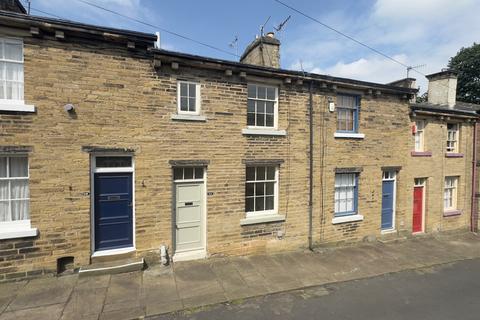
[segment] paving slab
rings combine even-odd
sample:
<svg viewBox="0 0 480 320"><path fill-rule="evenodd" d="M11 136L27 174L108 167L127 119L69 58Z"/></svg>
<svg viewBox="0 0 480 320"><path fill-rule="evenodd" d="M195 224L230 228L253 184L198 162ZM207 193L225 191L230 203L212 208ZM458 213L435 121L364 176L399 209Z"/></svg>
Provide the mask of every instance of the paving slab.
<svg viewBox="0 0 480 320"><path fill-rule="evenodd" d="M268 293L274 292L274 290L270 288L268 283L264 276L255 268L253 263L246 257L237 257L235 258L231 258L230 260L233 264L249 288L251 289L259 295L267 294Z"/></svg>
<svg viewBox="0 0 480 320"><path fill-rule="evenodd" d="M60 317L65 304L61 303L57 304L32 308L6 312L0 315L0 320L58 320Z"/></svg>
<svg viewBox="0 0 480 320"><path fill-rule="evenodd" d="M246 282L242 277L235 266L227 259L219 259L218 261L214 261L210 264L213 271L218 279L222 287L225 292L226 297L230 300L237 299L241 299L255 295L255 290L249 287Z"/></svg>
<svg viewBox="0 0 480 320"><path fill-rule="evenodd" d="M288 290L294 289L302 286L302 282L297 279L285 268L279 263L271 256L261 255L263 256L253 256L248 258L256 270L263 275L267 283L267 287L273 292Z"/></svg>
<svg viewBox="0 0 480 320"><path fill-rule="evenodd" d="M205 261L194 263L180 263L178 266L174 267L175 280L179 296L182 300L185 299L201 296L205 296L214 294L223 293L223 289L218 281L213 271Z"/></svg>
<svg viewBox="0 0 480 320"><path fill-rule="evenodd" d="M145 316L145 309L142 307L130 307L127 305L125 305L125 308L108 312L104 312L100 315L99 319L102 320L129 320L133 319L142 318Z"/></svg>
<svg viewBox="0 0 480 320"><path fill-rule="evenodd" d="M89 288L82 287L74 289L66 305L61 320L93 318L98 319L98 317L102 311L107 291L107 288Z"/></svg>
<svg viewBox="0 0 480 320"><path fill-rule="evenodd" d="M141 272L131 272L133 273L118 274L112 275L110 281L105 301L105 305L110 305L110 310L115 310L114 306L118 305L119 309L126 303L133 303L140 300L142 297L142 276Z"/></svg>
<svg viewBox="0 0 480 320"><path fill-rule="evenodd" d="M54 304L66 303L70 295L77 280L77 276L63 276L65 277L51 278L45 278L32 280L19 290L17 295L10 305L8 306L7 311L12 311Z"/></svg>

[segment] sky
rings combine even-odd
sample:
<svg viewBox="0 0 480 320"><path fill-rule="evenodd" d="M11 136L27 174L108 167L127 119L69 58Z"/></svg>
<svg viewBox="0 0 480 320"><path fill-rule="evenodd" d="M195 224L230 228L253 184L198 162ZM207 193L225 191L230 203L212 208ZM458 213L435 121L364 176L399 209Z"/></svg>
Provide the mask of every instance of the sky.
<svg viewBox="0 0 480 320"><path fill-rule="evenodd" d="M264 31L270 31L291 14L282 32L275 34L281 42L281 68L299 70L380 83L386 83L406 77L406 68L342 36L272 0L187 0L177 1L155 0L87 0L94 3L164 29L175 32L233 53L229 54L211 49L161 31L161 48L212 57L238 61L235 52L241 54L245 48L260 32L260 26L270 17ZM416 69L424 74L436 73L447 66L449 58L455 55L459 49L480 41L480 0L281 0L289 5L409 66L424 65ZM153 33L159 30L87 5L77 0L31 0L31 14L45 16L40 10L66 19L99 25ZM427 89L427 82L423 75L411 71L410 77L415 77L422 93ZM229 46L237 35L239 40L236 49Z"/></svg>

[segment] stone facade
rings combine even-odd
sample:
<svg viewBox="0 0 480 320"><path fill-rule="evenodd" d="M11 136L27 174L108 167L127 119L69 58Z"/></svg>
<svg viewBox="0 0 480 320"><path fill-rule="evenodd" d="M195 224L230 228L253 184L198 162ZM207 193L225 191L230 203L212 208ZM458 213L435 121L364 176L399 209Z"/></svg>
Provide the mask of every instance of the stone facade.
<svg viewBox="0 0 480 320"><path fill-rule="evenodd" d="M471 156L471 125L462 126L462 158L445 159L442 151L445 126L433 120L427 131L433 154L429 159L412 158L410 153L413 147L408 90L341 79L303 77L299 74L267 71L239 64L205 60L159 51L127 48L124 43L86 39L67 34L63 42L51 37L33 37L27 32L18 32L24 41L25 102L36 106L36 113L0 112L1 146L27 148L29 157L30 213L31 224L40 231L37 237L0 240L0 280L18 279L56 272L58 258L74 257L74 266L78 267L92 263L91 149L124 150L133 155L135 170L135 255L157 260L160 246L165 245L173 251L172 200L174 195L172 162L201 160L206 164L207 256L257 254L308 247L309 226L309 80L313 83L313 229L313 244L359 241L370 235L380 236L382 170L388 167L397 170L396 226L398 231L411 232L413 177L429 176L429 205L426 232L466 227L469 207L468 199ZM285 220L244 225L246 165L249 161L278 162L278 212ZM245 133L247 114L247 87L249 83L266 84L278 88L278 131L285 130L286 134L274 135ZM333 225L335 169L361 167L359 178L359 213L365 218L361 221ZM336 112L329 112L329 101L336 102L337 95L343 92L362 96L358 131L365 135L364 139L335 138ZM200 83L201 121L177 118L177 84L179 80ZM437 204L442 203L443 177L447 174L461 175L458 201L463 212L460 216L444 218ZM74 112L65 112L65 104L74 104Z"/></svg>

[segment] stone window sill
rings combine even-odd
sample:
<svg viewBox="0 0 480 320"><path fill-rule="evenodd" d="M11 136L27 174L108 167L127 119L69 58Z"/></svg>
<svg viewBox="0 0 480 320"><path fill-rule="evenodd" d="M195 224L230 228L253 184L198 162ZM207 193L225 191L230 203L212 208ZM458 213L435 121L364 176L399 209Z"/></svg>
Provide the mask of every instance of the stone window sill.
<svg viewBox="0 0 480 320"><path fill-rule="evenodd" d="M275 214L270 214L266 215L261 215L257 216L249 217L246 218L241 220L240 223L241 226L257 224L275 222L281 222L285 221L285 215Z"/></svg>
<svg viewBox="0 0 480 320"><path fill-rule="evenodd" d="M25 238L26 237L34 237L38 235L38 229L36 228L31 228L27 229L22 229L7 231L0 231L0 240L5 239Z"/></svg>
<svg viewBox="0 0 480 320"><path fill-rule="evenodd" d="M432 152L430 151L412 151L411 154L412 157L430 157L432 156Z"/></svg>
<svg viewBox="0 0 480 320"><path fill-rule="evenodd" d="M464 156L464 154L462 153L455 153L447 152L446 154L445 152L445 157L448 158L463 158Z"/></svg>
<svg viewBox="0 0 480 320"><path fill-rule="evenodd" d="M351 215L338 217L334 217L332 220L332 224L338 224L350 222L363 221L364 217L363 215L355 214L356 215Z"/></svg>
<svg viewBox="0 0 480 320"><path fill-rule="evenodd" d="M205 116L199 115L178 114L177 114L172 114L171 116L171 120L184 121L195 121L206 122L207 120L207 118Z"/></svg>
<svg viewBox="0 0 480 320"><path fill-rule="evenodd" d="M363 139L365 138L365 134L359 133L338 132L337 132L335 132L334 135L335 138L353 139Z"/></svg>
<svg viewBox="0 0 480 320"><path fill-rule="evenodd" d="M458 216L462 214L462 210L447 210L449 211L444 211L443 216L443 217L447 217Z"/></svg>
<svg viewBox="0 0 480 320"><path fill-rule="evenodd" d="M245 128L247 129L242 129L242 134L245 135L253 135L272 136L286 136L286 131L284 130L270 129L257 129Z"/></svg>
<svg viewBox="0 0 480 320"><path fill-rule="evenodd" d="M35 112L35 107L34 105L30 105L22 104L21 102L17 103L8 103L0 102L0 111L19 112L27 112L31 113Z"/></svg>

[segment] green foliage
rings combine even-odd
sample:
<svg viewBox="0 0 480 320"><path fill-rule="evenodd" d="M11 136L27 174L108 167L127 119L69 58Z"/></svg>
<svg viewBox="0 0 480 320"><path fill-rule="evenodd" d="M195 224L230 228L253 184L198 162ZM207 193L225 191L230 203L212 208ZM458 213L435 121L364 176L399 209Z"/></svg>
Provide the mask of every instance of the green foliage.
<svg viewBox="0 0 480 320"><path fill-rule="evenodd" d="M459 52L453 57L449 61L448 67L458 72L457 100L467 102L480 104L480 44L474 43L471 47L465 48L461 48Z"/></svg>
<svg viewBox="0 0 480 320"><path fill-rule="evenodd" d="M417 96L416 101L416 103L423 103L428 101L428 92L426 92L420 96Z"/></svg>

